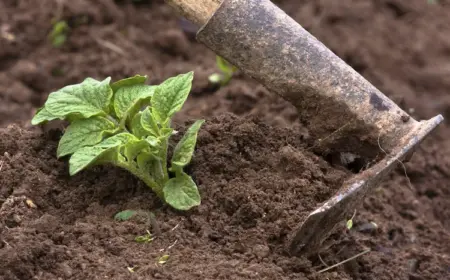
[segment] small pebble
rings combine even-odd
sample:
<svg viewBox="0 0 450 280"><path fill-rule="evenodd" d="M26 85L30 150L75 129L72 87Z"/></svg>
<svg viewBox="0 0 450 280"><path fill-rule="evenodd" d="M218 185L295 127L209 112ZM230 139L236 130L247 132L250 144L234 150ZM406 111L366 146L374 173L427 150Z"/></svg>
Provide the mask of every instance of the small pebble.
<svg viewBox="0 0 450 280"><path fill-rule="evenodd" d="M256 245L253 249L254 254L261 258L267 257L268 256L270 252L270 248L268 246L264 245Z"/></svg>
<svg viewBox="0 0 450 280"><path fill-rule="evenodd" d="M366 223L361 225L356 228L357 231L364 232L368 232L375 231L378 227L375 223L371 222L370 223Z"/></svg>
<svg viewBox="0 0 450 280"><path fill-rule="evenodd" d="M71 268L68 264L64 263L62 265L61 263L61 268L65 276L66 277L68 278L72 276L73 274L73 272Z"/></svg>
<svg viewBox="0 0 450 280"><path fill-rule="evenodd" d="M20 224L22 220L19 215L15 214L13 216L13 220L18 224Z"/></svg>

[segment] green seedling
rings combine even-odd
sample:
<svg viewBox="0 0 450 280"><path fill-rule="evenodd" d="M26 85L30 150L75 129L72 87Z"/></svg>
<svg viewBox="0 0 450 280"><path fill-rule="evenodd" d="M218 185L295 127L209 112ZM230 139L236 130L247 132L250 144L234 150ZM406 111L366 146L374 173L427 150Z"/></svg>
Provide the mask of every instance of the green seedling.
<svg viewBox="0 0 450 280"><path fill-rule="evenodd" d="M137 214L137 211L131 210L125 210L118 213L114 216L114 219L118 221L124 221L128 220Z"/></svg>
<svg viewBox="0 0 450 280"><path fill-rule="evenodd" d="M223 86L227 85L233 76L234 74L238 69L220 56L216 56L216 65L222 73L215 73L209 76L209 81L214 84L219 84Z"/></svg>
<svg viewBox="0 0 450 280"><path fill-rule="evenodd" d="M137 236L135 239L136 242L141 243L148 243L152 242L154 238L152 236L149 230L145 231L147 232L146 234L141 236Z"/></svg>
<svg viewBox="0 0 450 280"><path fill-rule="evenodd" d="M186 132L174 149L168 169L168 155L169 139L175 132L171 125L172 116L181 109L191 89L193 77L193 71L168 79L159 85L146 85L147 76L138 75L112 83L109 77L102 81L88 78L81 83L67 86L50 94L44 106L38 110L31 123L35 125L58 119L70 122L59 143L57 151L58 158L70 155L69 166L69 175L74 175L85 169L93 166L110 164L127 170L143 181L164 201L176 209L187 210L200 204L200 196L196 185L190 176L183 171L184 167L189 164L193 155L199 130L205 120L197 120Z"/></svg>
<svg viewBox="0 0 450 280"><path fill-rule="evenodd" d="M352 230L351 229L353 226L353 219L351 219L346 222L346 226L348 230Z"/></svg>
<svg viewBox="0 0 450 280"><path fill-rule="evenodd" d="M164 255L158 258L158 264L164 265L162 264L164 264L169 260L170 256L166 254L167 255Z"/></svg>
<svg viewBox="0 0 450 280"><path fill-rule="evenodd" d="M352 216L348 221L347 219L346 226L349 231L350 230L353 228L353 220L356 214L356 210L355 210Z"/></svg>
<svg viewBox="0 0 450 280"><path fill-rule="evenodd" d="M49 34L49 38L53 46L57 48L62 46L65 42L67 38L69 29L69 27L66 21L60 20L61 21L56 21L53 25L53 27L51 33Z"/></svg>

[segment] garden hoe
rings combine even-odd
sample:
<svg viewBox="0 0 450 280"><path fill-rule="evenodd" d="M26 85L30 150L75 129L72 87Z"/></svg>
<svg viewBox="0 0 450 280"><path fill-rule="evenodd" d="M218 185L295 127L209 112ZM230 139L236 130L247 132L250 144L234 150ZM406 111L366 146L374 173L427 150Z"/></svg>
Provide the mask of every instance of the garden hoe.
<svg viewBox="0 0 450 280"><path fill-rule="evenodd" d="M345 181L336 194L311 213L293 234L288 245L289 252L294 255L311 254L317 251L336 225L346 219L363 199L399 162L408 160L422 140L443 121L443 116L439 115L427 121L416 121L285 13L269 0L165 0L181 15L201 27L197 34L197 40L253 78L294 105L298 110L300 119L307 128L314 142L312 146L315 152L326 155L338 155L347 160L357 158L364 159L368 166Z"/></svg>

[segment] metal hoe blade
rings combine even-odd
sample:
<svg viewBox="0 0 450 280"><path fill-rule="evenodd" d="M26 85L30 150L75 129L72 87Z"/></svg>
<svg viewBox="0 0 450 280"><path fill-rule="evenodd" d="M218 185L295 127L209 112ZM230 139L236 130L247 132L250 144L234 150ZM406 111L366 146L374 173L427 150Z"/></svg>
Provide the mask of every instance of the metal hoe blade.
<svg viewBox="0 0 450 280"><path fill-rule="evenodd" d="M393 152L368 170L354 176L349 180L345 182L337 194L327 201L308 216L306 220L298 229L290 244L289 249L292 254L299 254L313 252L319 249L322 242L338 223L344 221L347 215L355 209L362 200L366 193L378 185L388 173L415 149L420 143L443 119L440 115L428 121L420 122L416 130L411 132L405 139L405 142L400 144Z"/></svg>
<svg viewBox="0 0 450 280"><path fill-rule="evenodd" d="M367 170L354 176L345 183L336 195L310 214L307 219L294 234L291 242L288 247L292 254L314 253L336 224L341 222L382 179L398 162L411 155L416 147L443 119L441 114L423 123L416 121L285 13L268 0L225 0L197 34L197 39L218 54L236 66L243 72L293 104L298 110L300 119L314 140L314 151L321 154L340 153L351 153L368 160L374 160L379 154L386 154L383 159Z"/></svg>

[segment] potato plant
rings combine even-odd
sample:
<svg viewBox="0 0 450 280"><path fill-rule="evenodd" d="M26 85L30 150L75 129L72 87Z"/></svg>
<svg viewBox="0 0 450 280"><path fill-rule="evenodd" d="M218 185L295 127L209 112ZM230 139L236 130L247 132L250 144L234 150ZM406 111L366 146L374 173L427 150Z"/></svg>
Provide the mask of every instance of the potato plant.
<svg viewBox="0 0 450 280"><path fill-rule="evenodd" d="M200 204L200 196L195 182L182 170L190 162L194 152L198 132L205 120L198 120L189 128L174 149L169 168L167 160L169 139L175 132L171 125L172 116L181 109L191 89L193 77L193 71L170 78L158 85L146 85L147 76L138 75L111 83L111 77L101 81L89 78L78 84L70 85L50 94L44 106L40 108L32 120L32 124L36 125L58 119L71 122L60 140L57 151L58 158L70 155L69 166L69 175L74 175L91 166L110 164L127 170L143 181L164 201L176 209L187 210Z"/></svg>

